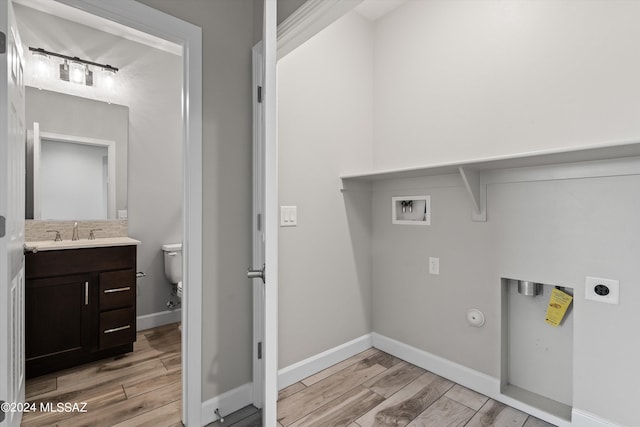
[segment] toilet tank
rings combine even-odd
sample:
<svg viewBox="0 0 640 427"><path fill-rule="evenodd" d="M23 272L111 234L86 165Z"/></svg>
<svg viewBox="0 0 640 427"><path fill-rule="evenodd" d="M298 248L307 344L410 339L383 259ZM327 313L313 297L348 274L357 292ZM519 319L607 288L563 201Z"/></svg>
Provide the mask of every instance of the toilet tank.
<svg viewBox="0 0 640 427"><path fill-rule="evenodd" d="M166 244L162 245L162 249L164 256L164 265L165 275L169 282L173 284L176 284L182 281L182 246L181 242L176 244Z"/></svg>

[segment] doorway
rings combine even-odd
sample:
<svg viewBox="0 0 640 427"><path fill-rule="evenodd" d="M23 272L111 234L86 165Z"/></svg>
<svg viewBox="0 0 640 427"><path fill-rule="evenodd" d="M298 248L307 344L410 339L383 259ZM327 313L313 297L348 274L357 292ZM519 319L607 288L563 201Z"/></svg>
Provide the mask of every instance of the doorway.
<svg viewBox="0 0 640 427"><path fill-rule="evenodd" d="M182 210L183 262L183 282L187 285L182 300L182 318L183 328L181 345L183 357L182 395L183 399L182 418L185 424L199 425L201 417L201 342L202 240L202 169L201 165L202 137L202 114L201 99L202 87L201 54L201 30L197 27L138 3L132 2L113 4L90 0L64 0L56 3L62 3L72 7L61 6L77 14L85 12L95 19L102 18L158 38L175 45L182 51L181 67L183 76L181 86L182 94L181 143L183 154L181 185L183 195L181 199ZM20 2L28 6L29 2L25 0ZM90 25L96 25L94 20Z"/></svg>

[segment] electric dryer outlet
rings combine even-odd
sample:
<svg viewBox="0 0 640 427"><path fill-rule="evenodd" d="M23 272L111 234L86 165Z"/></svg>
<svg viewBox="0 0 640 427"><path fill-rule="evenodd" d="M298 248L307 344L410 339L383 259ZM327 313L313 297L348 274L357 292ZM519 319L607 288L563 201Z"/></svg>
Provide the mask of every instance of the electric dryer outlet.
<svg viewBox="0 0 640 427"><path fill-rule="evenodd" d="M619 280L591 277L585 277L585 299L611 304L619 304Z"/></svg>

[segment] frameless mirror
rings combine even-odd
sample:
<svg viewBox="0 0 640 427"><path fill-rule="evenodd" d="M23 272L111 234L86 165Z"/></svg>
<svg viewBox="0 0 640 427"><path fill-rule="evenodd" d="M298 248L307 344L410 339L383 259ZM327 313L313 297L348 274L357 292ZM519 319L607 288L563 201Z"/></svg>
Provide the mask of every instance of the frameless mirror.
<svg viewBox="0 0 640 427"><path fill-rule="evenodd" d="M126 218L127 198L128 107L29 87L26 92L26 115L28 128L27 149L26 218L49 220L98 220Z"/></svg>

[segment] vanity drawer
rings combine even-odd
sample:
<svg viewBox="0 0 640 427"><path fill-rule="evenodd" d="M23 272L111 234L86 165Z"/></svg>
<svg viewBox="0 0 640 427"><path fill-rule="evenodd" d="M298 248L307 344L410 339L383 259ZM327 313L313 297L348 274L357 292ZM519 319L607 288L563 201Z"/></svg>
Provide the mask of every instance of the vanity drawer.
<svg viewBox="0 0 640 427"><path fill-rule="evenodd" d="M29 252L25 254L25 272L26 278L48 277L93 272L136 268L136 245L128 246L104 247L42 251L35 253Z"/></svg>
<svg viewBox="0 0 640 427"><path fill-rule="evenodd" d="M136 329L135 308L131 308L119 309L100 313L100 333L99 344L100 350L112 347L131 343L135 341Z"/></svg>
<svg viewBox="0 0 640 427"><path fill-rule="evenodd" d="M134 306L136 299L136 274L134 270L120 270L118 271L107 272L99 274L99 279L100 311L110 310L114 309Z"/></svg>

